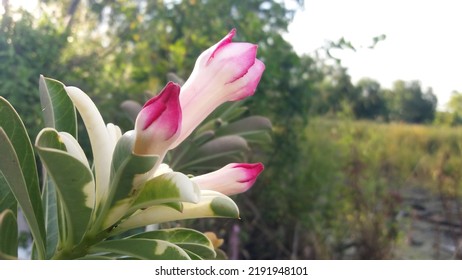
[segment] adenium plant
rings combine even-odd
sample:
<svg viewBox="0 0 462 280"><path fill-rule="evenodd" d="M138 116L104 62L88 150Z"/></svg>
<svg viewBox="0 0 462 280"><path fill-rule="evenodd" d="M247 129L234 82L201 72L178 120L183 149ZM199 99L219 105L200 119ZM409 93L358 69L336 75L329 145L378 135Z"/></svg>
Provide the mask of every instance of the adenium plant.
<svg viewBox="0 0 462 280"><path fill-rule="evenodd" d="M190 77L183 86L170 81L158 95L147 101L137 115L133 130L123 133L117 125L105 123L93 101L82 90L42 76L39 81L41 100L46 126L38 135L33 148L21 119L6 99L0 98L0 259L16 259L18 245L17 208L21 209L33 237L32 258L43 259L212 259L216 254L212 242L203 234L195 230L184 228L161 229L152 231L130 231L148 225L187 219L210 217L239 218L238 207L229 196L249 190L263 169L262 163L230 163L215 171L193 177L174 170L164 160L168 152L178 147L214 110L225 102L240 100L253 94L264 70L264 64L256 58L257 45L231 42L236 30L232 30L228 35L200 55ZM89 160L78 142L76 112L81 116L90 140L93 158ZM35 158L36 152L43 164L42 173L39 179Z"/></svg>

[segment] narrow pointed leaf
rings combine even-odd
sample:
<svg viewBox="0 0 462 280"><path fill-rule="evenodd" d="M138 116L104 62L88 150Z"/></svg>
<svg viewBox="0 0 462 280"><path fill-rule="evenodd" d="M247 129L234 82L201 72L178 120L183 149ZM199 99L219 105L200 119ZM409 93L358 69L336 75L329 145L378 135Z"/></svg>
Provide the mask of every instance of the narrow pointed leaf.
<svg viewBox="0 0 462 280"><path fill-rule="evenodd" d="M98 109L91 99L91 98L78 88L74 87L65 87L66 92L71 99L74 105L80 114L88 134L91 145L93 156L94 169L96 182L96 199L98 207L103 204L107 199L108 192L110 185L110 177L111 169L110 162L114 147L113 143L103 119Z"/></svg>
<svg viewBox="0 0 462 280"><path fill-rule="evenodd" d="M216 136L235 135L240 136L247 140L248 142L253 143L263 143L271 141L271 137L269 133L272 129L272 125L269 119L261 116L250 116L221 127L216 131Z"/></svg>
<svg viewBox="0 0 462 280"><path fill-rule="evenodd" d="M224 155L232 153L244 152L248 152L249 148L246 141L242 137L232 135L220 137L206 143L199 148L197 154L200 155L204 155L204 160L208 160L224 156Z"/></svg>
<svg viewBox="0 0 462 280"><path fill-rule="evenodd" d="M200 134L195 135L194 140L194 144L198 146L200 146L211 140L215 137L215 131L211 130L207 130Z"/></svg>
<svg viewBox="0 0 462 280"><path fill-rule="evenodd" d="M147 260L188 260L190 259L187 253L179 247L169 242L161 240L139 239L125 239L121 240L113 240L101 242L90 248L90 253L110 252L128 256L138 259Z"/></svg>
<svg viewBox="0 0 462 280"><path fill-rule="evenodd" d="M72 156L66 152L56 148L55 142L59 142L59 135L54 129L44 129L37 138L36 145L39 154L49 174L55 184L59 199L65 213L66 221L68 228L68 233L67 240L71 244L77 244L82 238L87 229L91 217L95 202L95 184L91 170L78 159ZM49 141L54 138L56 141Z"/></svg>
<svg viewBox="0 0 462 280"><path fill-rule="evenodd" d="M18 243L18 227L16 217L12 210L7 209L0 213L0 251L4 254L9 255L13 257L17 257Z"/></svg>
<svg viewBox="0 0 462 280"><path fill-rule="evenodd" d="M205 235L198 231L190 229L182 228L175 228L173 229L159 230L141 233L130 237L131 238L138 238L155 239L167 241L172 243L182 248L191 256L190 252L201 259L211 259L216 256L213 245L209 239Z"/></svg>
<svg viewBox="0 0 462 280"><path fill-rule="evenodd" d="M3 191L5 190L4 185L7 180L9 186L20 206L23 210L27 221L31 229L37 248L39 257L45 257L45 251L44 246L45 240L45 231L38 178L37 170L33 148L23 123L17 113L8 101L0 96L0 128L1 132L0 141L0 147L10 151L4 153L0 152L2 159L8 159L0 161L5 165L10 165L10 169L14 169L14 175L6 173L1 166L0 170L3 174L3 180L0 179ZM11 164L16 166L12 168ZM11 177L18 176L14 178Z"/></svg>
<svg viewBox="0 0 462 280"><path fill-rule="evenodd" d="M75 138L77 138L77 120L75 108L65 89L65 85L58 81L45 77L41 75L39 81L40 98L46 127L54 128L58 131L66 132L70 134Z"/></svg>
<svg viewBox="0 0 462 280"><path fill-rule="evenodd" d="M217 131L217 135L237 134L241 134L242 132L263 131L261 130L268 131L272 129L272 125L269 119L265 117L259 116L251 116L244 118L228 124L228 125L222 127Z"/></svg>
<svg viewBox="0 0 462 280"><path fill-rule="evenodd" d="M200 134L208 130L215 130L221 127L221 125L231 122L236 119L240 117L248 110L246 107L242 106L243 102L241 100L236 102L229 102L225 103L220 106L205 119L197 129L194 134Z"/></svg>
<svg viewBox="0 0 462 280"><path fill-rule="evenodd" d="M36 198L41 205L40 197L31 196L25 178L22 171L18 157L11 142L2 127L0 127L0 153L3 158L0 162L0 171L3 175L4 182L7 184L24 213L24 216L29 226L36 245L39 258L45 258L45 230L43 224L43 212L37 213L35 211L35 206L41 211L41 207L37 205ZM37 214L41 214L39 218Z"/></svg>
<svg viewBox="0 0 462 280"><path fill-rule="evenodd" d="M225 122L230 122L240 117L248 110L247 107L241 105L245 102L241 101L237 101L235 102L229 102L225 103L216 109L207 119L207 120L216 119L220 119Z"/></svg>
<svg viewBox="0 0 462 280"><path fill-rule="evenodd" d="M127 101L122 102L120 106L122 110L124 110L130 120L135 124L136 119L138 115L142 108L142 105L135 101L129 100L125 100Z"/></svg>
<svg viewBox="0 0 462 280"><path fill-rule="evenodd" d="M249 151L249 147L246 140L240 136L232 135L228 135L226 136L222 136L208 142L196 149L187 156L185 156L182 160L175 168L184 172L188 170L188 168L194 167L194 170L212 170L220 168L225 165L232 162L240 162L245 161L246 156Z"/></svg>

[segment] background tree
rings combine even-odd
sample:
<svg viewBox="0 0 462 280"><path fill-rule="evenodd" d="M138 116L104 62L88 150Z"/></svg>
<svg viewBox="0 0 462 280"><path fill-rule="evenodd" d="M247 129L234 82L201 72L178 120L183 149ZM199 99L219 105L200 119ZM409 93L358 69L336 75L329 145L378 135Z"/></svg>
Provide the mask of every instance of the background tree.
<svg viewBox="0 0 462 280"><path fill-rule="evenodd" d="M341 65L340 60L336 63L332 64L322 64L320 70L321 68L322 75L321 80L316 83L317 92L313 97L311 110L312 114L318 115L318 114L322 115L326 114L332 116L340 116L346 114L350 117L354 117L353 108L359 97L359 95L353 84L346 68Z"/></svg>
<svg viewBox="0 0 462 280"><path fill-rule="evenodd" d="M435 124L440 125L446 125L453 126L462 124L462 93L455 91L453 91L450 98L449 102L447 104L447 111L441 111L436 113Z"/></svg>
<svg viewBox="0 0 462 280"><path fill-rule="evenodd" d="M448 108L450 112L462 114L462 94L461 92L453 91L451 95L450 99L447 105Z"/></svg>
<svg viewBox="0 0 462 280"><path fill-rule="evenodd" d="M39 96L37 86L39 75L46 71L53 75L58 76L62 69L55 59L62 55L62 51L66 42L66 38L60 30L50 22L44 19L38 23L31 15L24 11L20 11L20 20L13 20L14 11L11 11L8 7L8 2L5 2L5 13L1 18L0 41L0 88L0 93L12 103L21 115L25 116L24 120L32 135L36 135L41 122L40 117L40 107L35 105L39 104Z"/></svg>
<svg viewBox="0 0 462 280"><path fill-rule="evenodd" d="M359 93L358 99L354 106L354 111L357 118L363 119L382 120L387 120L388 114L385 99L380 85L377 81L367 78L363 78L356 84L356 88Z"/></svg>
<svg viewBox="0 0 462 280"><path fill-rule="evenodd" d="M453 91L450 99L447 105L447 106L449 110L449 114L451 114L451 125L458 125L462 124L462 93L457 91Z"/></svg>
<svg viewBox="0 0 462 280"><path fill-rule="evenodd" d="M428 123L433 121L436 112L437 98L432 92L431 88L423 91L419 82L417 81L406 82L402 81L395 81L391 90L386 91L386 97L390 114L390 120L401 121L412 123Z"/></svg>

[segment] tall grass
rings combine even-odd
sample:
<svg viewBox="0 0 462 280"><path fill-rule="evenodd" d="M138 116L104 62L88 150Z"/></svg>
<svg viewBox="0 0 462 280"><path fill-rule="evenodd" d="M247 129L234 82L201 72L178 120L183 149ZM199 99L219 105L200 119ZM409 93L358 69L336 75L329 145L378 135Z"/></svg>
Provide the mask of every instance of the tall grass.
<svg viewBox="0 0 462 280"><path fill-rule="evenodd" d="M322 258L336 258L384 259L397 258L396 247L404 246L408 243L405 221L410 219L411 207L403 202L408 194L408 190L414 188L424 189L441 200L442 215L451 220L461 220L459 203L456 203L456 210L446 204L448 198L458 201L460 197L462 172L462 158L461 154L462 128L456 128L413 125L397 123L385 124L362 121L343 121L324 119L314 119L306 128L306 142L301 152L305 163L298 171L300 183L293 190L298 196L293 205L299 212L299 218L306 231L305 250L311 253L305 257Z"/></svg>

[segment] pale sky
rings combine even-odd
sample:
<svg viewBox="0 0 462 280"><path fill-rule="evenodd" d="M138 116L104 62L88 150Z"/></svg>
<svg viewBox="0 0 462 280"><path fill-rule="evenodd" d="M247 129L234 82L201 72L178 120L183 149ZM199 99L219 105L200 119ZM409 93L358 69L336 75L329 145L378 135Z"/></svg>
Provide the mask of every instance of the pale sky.
<svg viewBox="0 0 462 280"><path fill-rule="evenodd" d="M354 82L363 77L370 77L380 82L382 87L390 88L394 80L401 79L406 81L413 80L420 80L424 88L431 87L438 98L439 108L443 108L447 102L453 90L462 91L462 1L438 0L400 0L305 0L305 10L296 14L294 21L289 27L289 33L286 37L294 46L295 51L300 54L305 53L311 53L316 49L324 45L326 40L337 41L341 36L350 41L356 46L365 45L356 52L350 51L343 51L335 54L342 59L342 64L348 68ZM387 37L372 50L365 48L372 43L372 38L384 33Z"/></svg>

